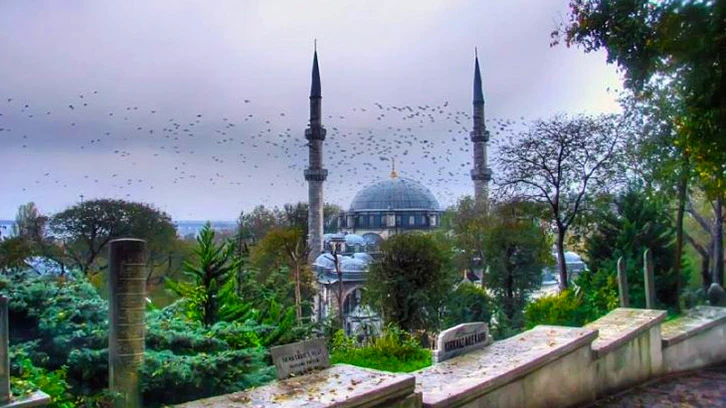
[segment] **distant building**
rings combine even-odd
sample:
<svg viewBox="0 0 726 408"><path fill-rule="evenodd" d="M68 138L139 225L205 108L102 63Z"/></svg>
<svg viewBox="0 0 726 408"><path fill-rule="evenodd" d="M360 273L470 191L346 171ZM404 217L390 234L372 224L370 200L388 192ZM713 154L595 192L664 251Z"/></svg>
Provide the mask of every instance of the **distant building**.
<svg viewBox="0 0 726 408"><path fill-rule="evenodd" d="M340 213L338 219L339 233L322 235L322 221L323 183L329 173L322 166L322 146L326 134L320 122L321 114L320 76L316 51L314 56L310 105L310 126L306 131L309 153L309 168L305 170L305 178L309 184L309 238L312 266L318 286L318 292L314 300L314 319L321 320L337 315L339 290L342 286L344 328L349 334L364 332L380 327L381 322L379 317L362 305L363 291L369 265L378 255L381 242L394 235L411 231L428 231L439 227L442 212L438 201L429 189L415 180L399 177L395 169L395 161L389 178L374 183L359 191L354 197L348 210ZM474 182L475 200L486 203L488 199L488 184L491 178L491 169L487 167L487 144L490 137L485 125L482 85L477 56L475 60L473 105L473 128L470 135L474 154L471 178ZM337 258L331 252L331 242L339 246Z"/></svg>
<svg viewBox="0 0 726 408"><path fill-rule="evenodd" d="M380 318L362 304L363 292L369 265L378 254L380 243L393 235L413 231L430 230L439 227L441 211L439 204L432 192L416 181L398 177L394 168L389 179L383 180L364 188L356 194L348 210L339 215L340 232L336 234L324 234L324 252L314 260L313 267L318 285L318 293L315 298L315 318L321 320L337 313L339 284L343 286L343 312L346 333L355 333L378 329L380 325ZM336 261L330 250L330 243L340 242L340 250L337 261L343 277L340 283L336 267Z"/></svg>

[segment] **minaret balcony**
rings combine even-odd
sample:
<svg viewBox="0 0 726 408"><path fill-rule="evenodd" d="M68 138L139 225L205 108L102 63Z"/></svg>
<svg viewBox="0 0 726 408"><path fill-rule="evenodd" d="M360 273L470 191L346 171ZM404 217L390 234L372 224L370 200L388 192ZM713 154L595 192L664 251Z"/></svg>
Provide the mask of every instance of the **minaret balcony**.
<svg viewBox="0 0 726 408"><path fill-rule="evenodd" d="M327 177L328 173L328 169L305 169L304 174L306 181L325 181Z"/></svg>
<svg viewBox="0 0 726 408"><path fill-rule="evenodd" d="M491 181L492 177L492 172L491 168L486 168L482 169L472 169L470 172L472 180L476 181L480 181L479 180L488 182Z"/></svg>
<svg viewBox="0 0 726 408"><path fill-rule="evenodd" d="M485 143L489 141L490 137L490 132L487 130L482 131L484 132L471 131L470 134L471 141L475 143L480 142L481 142Z"/></svg>
<svg viewBox="0 0 726 408"><path fill-rule="evenodd" d="M305 138L308 140L321 140L321 141L325 140L326 134L326 129L321 126L315 126L313 127L308 127L305 131Z"/></svg>

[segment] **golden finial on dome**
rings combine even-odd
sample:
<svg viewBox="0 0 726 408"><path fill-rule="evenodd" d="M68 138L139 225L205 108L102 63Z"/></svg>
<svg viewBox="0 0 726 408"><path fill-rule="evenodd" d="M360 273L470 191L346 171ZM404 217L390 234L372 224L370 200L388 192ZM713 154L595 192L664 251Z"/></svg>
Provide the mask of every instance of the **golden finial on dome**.
<svg viewBox="0 0 726 408"><path fill-rule="evenodd" d="M392 170L390 174L390 176L392 179L396 179L398 176L398 175L395 168L395 157L394 157L390 160L392 160Z"/></svg>

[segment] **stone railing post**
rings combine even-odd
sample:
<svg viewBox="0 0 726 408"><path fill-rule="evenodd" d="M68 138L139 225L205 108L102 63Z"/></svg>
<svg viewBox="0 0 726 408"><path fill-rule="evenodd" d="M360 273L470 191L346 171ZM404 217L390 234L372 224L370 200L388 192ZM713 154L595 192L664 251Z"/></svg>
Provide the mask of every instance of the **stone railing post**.
<svg viewBox="0 0 726 408"><path fill-rule="evenodd" d="M117 408L142 408L140 388L140 370L143 362L145 330L144 314L145 308L146 262L145 264L146 241L138 239L120 239L109 242L109 387L111 391L120 394L114 403Z"/></svg>
<svg viewBox="0 0 726 408"><path fill-rule="evenodd" d="M653 263L652 254L650 249L646 249L644 253L644 280L646 303L646 309L655 309L655 302L656 298L655 291L655 283Z"/></svg>
<svg viewBox="0 0 726 408"><path fill-rule="evenodd" d="M627 271L625 265L624 259L620 257L617 262L617 278L619 293L620 307L628 308L630 304L629 301L629 293L627 277Z"/></svg>
<svg viewBox="0 0 726 408"><path fill-rule="evenodd" d="M10 374L9 351L9 321L8 298L0 294L0 405L4 405L9 403L11 398L10 385Z"/></svg>

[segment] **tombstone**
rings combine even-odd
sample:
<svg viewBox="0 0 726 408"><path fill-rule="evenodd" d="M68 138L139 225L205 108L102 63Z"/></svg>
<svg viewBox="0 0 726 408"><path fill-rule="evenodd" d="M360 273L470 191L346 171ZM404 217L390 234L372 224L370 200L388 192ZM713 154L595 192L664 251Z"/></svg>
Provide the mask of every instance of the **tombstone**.
<svg viewBox="0 0 726 408"><path fill-rule="evenodd" d="M9 342L9 323L8 298L0 294L0 406L4 405L9 403L11 398L10 385Z"/></svg>
<svg viewBox="0 0 726 408"><path fill-rule="evenodd" d="M480 322L472 322L458 325L443 331L437 336L436 349L432 352L432 356L434 364L438 363L459 355L475 350L483 348L492 342L486 323Z"/></svg>
<svg viewBox="0 0 726 408"><path fill-rule="evenodd" d="M115 407L142 408L140 386L140 369L143 362L145 330L144 313L146 305L145 294L146 278L145 241L137 239L120 239L109 242L109 386L110 390L119 394L115 402Z"/></svg>
<svg viewBox="0 0 726 408"><path fill-rule="evenodd" d="M709 302L711 306L726 306L726 290L717 283L715 282L710 285L710 286L707 292Z"/></svg>
<svg viewBox="0 0 726 408"><path fill-rule="evenodd" d="M629 307L629 293L627 277L627 272L624 261L622 257L620 257L617 262L617 278L619 293L620 307L627 308Z"/></svg>
<svg viewBox="0 0 726 408"><path fill-rule="evenodd" d="M644 253L644 279L646 307L648 309L655 309L655 302L656 298L655 289L655 281L652 255L650 250L646 249Z"/></svg>
<svg viewBox="0 0 726 408"><path fill-rule="evenodd" d="M284 379L293 376L297 376L318 369L323 369L330 366L328 350L324 339L314 339L270 348L270 352L274 364L277 369L277 375L278 379Z"/></svg>

